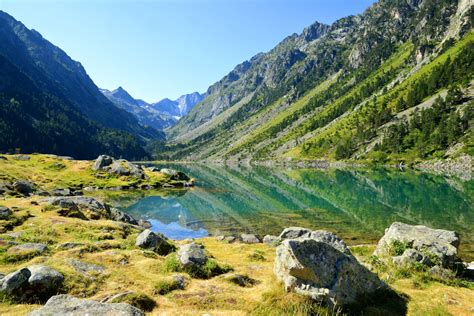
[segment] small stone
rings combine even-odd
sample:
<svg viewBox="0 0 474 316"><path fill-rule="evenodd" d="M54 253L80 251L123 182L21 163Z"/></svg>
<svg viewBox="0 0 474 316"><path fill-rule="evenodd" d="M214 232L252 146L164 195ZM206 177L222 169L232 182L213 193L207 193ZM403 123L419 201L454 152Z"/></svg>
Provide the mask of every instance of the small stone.
<svg viewBox="0 0 474 316"><path fill-rule="evenodd" d="M229 243L233 243L237 241L237 237L233 236L226 236L224 239L225 242Z"/></svg>
<svg viewBox="0 0 474 316"><path fill-rule="evenodd" d="M13 213L10 208L4 207L0 207L0 220L6 220L10 218L10 217Z"/></svg>
<svg viewBox="0 0 474 316"><path fill-rule="evenodd" d="M251 234L241 234L241 239L243 243L252 244L256 243L260 243L260 241L255 235Z"/></svg>
<svg viewBox="0 0 474 316"><path fill-rule="evenodd" d="M166 255L175 250L175 247L168 241L166 237L161 234L155 233L150 230L151 229L147 229L140 233L137 237L135 245L138 247L151 250L155 252L160 255Z"/></svg>
<svg viewBox="0 0 474 316"><path fill-rule="evenodd" d="M69 196L74 195L71 192L71 190L67 188L63 188L65 189L53 189L51 192L52 195L57 196Z"/></svg>
<svg viewBox="0 0 474 316"><path fill-rule="evenodd" d="M274 246L278 245L281 241L281 239L279 237L271 235L265 235L263 239L263 243L273 246Z"/></svg>
<svg viewBox="0 0 474 316"><path fill-rule="evenodd" d="M14 190L21 194L26 195L28 195L34 192L35 189L34 184L26 180L19 180L15 182L14 181L13 186Z"/></svg>
<svg viewBox="0 0 474 316"><path fill-rule="evenodd" d="M82 274L87 274L91 272L93 272L100 273L105 271L105 267L99 265L88 263L83 262L76 259L68 259L67 262L78 272Z"/></svg>
<svg viewBox="0 0 474 316"><path fill-rule="evenodd" d="M242 287L250 287L256 284L258 282L257 281L245 275L237 274L229 274L231 275L227 275L223 278L227 281L235 284Z"/></svg>
<svg viewBox="0 0 474 316"><path fill-rule="evenodd" d="M66 242L57 246L57 249L60 250L68 250L83 246L86 244L82 243L70 242Z"/></svg>
<svg viewBox="0 0 474 316"><path fill-rule="evenodd" d="M205 264L208 259L204 249L204 246L199 244L192 243L181 246L177 254L178 259L183 267L187 268L194 266L201 266Z"/></svg>

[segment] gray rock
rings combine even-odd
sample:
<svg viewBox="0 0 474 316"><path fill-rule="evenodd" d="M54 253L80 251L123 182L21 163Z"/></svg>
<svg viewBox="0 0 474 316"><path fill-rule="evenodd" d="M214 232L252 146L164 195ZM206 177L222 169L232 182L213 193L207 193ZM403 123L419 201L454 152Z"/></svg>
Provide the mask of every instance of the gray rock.
<svg viewBox="0 0 474 316"><path fill-rule="evenodd" d="M8 160L8 158L4 156L0 155L0 160Z"/></svg>
<svg viewBox="0 0 474 316"><path fill-rule="evenodd" d="M27 161L31 159L28 155L14 155L12 158L16 160L23 161Z"/></svg>
<svg viewBox="0 0 474 316"><path fill-rule="evenodd" d="M26 244L22 244L11 247L11 248L7 251L12 253L19 252L29 252L33 253L40 254L44 253L48 247L44 244L40 243L24 243Z"/></svg>
<svg viewBox="0 0 474 316"><path fill-rule="evenodd" d="M346 254L351 255L351 253L349 249L342 239L341 239L336 235L330 232L322 230L316 230L318 231L313 231L309 234L308 238L314 239L314 240L326 243L330 245L336 249Z"/></svg>
<svg viewBox="0 0 474 316"><path fill-rule="evenodd" d="M274 246L278 245L281 241L281 239L279 237L271 235L265 235L263 239L263 243L273 246Z"/></svg>
<svg viewBox="0 0 474 316"><path fill-rule="evenodd" d="M141 219L138 222L138 226L139 226L145 229L149 229L153 226L152 225L149 221Z"/></svg>
<svg viewBox="0 0 474 316"><path fill-rule="evenodd" d="M195 243L192 243L181 246L177 254L177 257L182 266L185 268L204 265L208 259L208 258L205 252L204 246Z"/></svg>
<svg viewBox="0 0 474 316"><path fill-rule="evenodd" d="M292 239L304 236L306 235L307 236L312 232L310 229L298 227L291 227L284 229L282 232L279 236L280 239Z"/></svg>
<svg viewBox="0 0 474 316"><path fill-rule="evenodd" d="M126 303L102 303L91 300L79 299L69 295L58 295L50 298L44 306L28 315L33 316L65 315L72 316L86 316L84 315L93 316L144 316L145 314L140 310Z"/></svg>
<svg viewBox="0 0 474 316"><path fill-rule="evenodd" d="M86 263L76 259L68 259L67 261L69 265L71 265L78 273L85 274L92 272L100 273L105 271L105 267L99 265L88 263Z"/></svg>
<svg viewBox="0 0 474 316"><path fill-rule="evenodd" d="M183 276L179 275L175 275L172 277L176 284L177 289L184 290L186 286L186 280Z"/></svg>
<svg viewBox="0 0 474 316"><path fill-rule="evenodd" d="M149 167L148 170L152 172L160 172L160 169L156 167L152 166L153 167Z"/></svg>
<svg viewBox="0 0 474 316"><path fill-rule="evenodd" d="M414 249L406 249L402 255L392 257L393 263L397 265L409 265L417 263L429 264L429 258L425 257L423 254L418 251Z"/></svg>
<svg viewBox="0 0 474 316"><path fill-rule="evenodd" d="M7 275L0 281L1 285L0 288L0 292L2 292L10 295L23 288L28 282L29 277L31 276L31 271L26 268L15 271Z"/></svg>
<svg viewBox="0 0 474 316"><path fill-rule="evenodd" d="M287 291L293 291L329 305L343 305L355 303L360 296L370 294L386 286L377 276L362 265L353 256L344 253L327 243L308 238L286 239L277 247L274 270L277 278L283 282Z"/></svg>
<svg viewBox="0 0 474 316"><path fill-rule="evenodd" d="M453 268L459 260L457 253L460 242L458 233L452 231L433 229L421 225L417 226L408 225L403 223L395 222L385 231L385 234L379 242L374 254L378 256L383 256L389 253L394 242L399 242L405 244L407 248L412 248L422 253L428 253L439 259L439 263L442 267ZM434 264L438 264L436 261Z"/></svg>
<svg viewBox="0 0 474 316"><path fill-rule="evenodd" d="M151 250L161 255L166 255L175 250L175 247L168 241L166 237L161 234L152 232L149 228L140 233L137 237L135 245L138 247Z"/></svg>
<svg viewBox="0 0 474 316"><path fill-rule="evenodd" d="M255 235L251 234L241 234L241 240L243 243L252 244L256 243L260 243L260 241Z"/></svg>
<svg viewBox="0 0 474 316"><path fill-rule="evenodd" d="M468 262L464 263L464 267L463 276L468 278L472 280L473 278L474 280L474 262L466 263Z"/></svg>
<svg viewBox="0 0 474 316"><path fill-rule="evenodd" d="M10 217L13 213L10 208L5 207L1 207L0 205L0 220L6 220L10 218Z"/></svg>
<svg viewBox="0 0 474 316"><path fill-rule="evenodd" d="M141 166L136 166L138 165L133 164L126 160L121 159L113 162L108 169L108 172L119 176L131 176L136 177L141 179L145 178L145 175L143 170Z"/></svg>
<svg viewBox="0 0 474 316"><path fill-rule="evenodd" d="M233 236L226 236L224 239L225 242L229 243L233 243L237 241L237 237Z"/></svg>
<svg viewBox="0 0 474 316"><path fill-rule="evenodd" d="M35 191L35 187L34 184L26 180L19 180L13 183L13 187L15 191L24 195L28 195L34 192Z"/></svg>
<svg viewBox="0 0 474 316"><path fill-rule="evenodd" d="M83 246L85 245L84 243L70 242L66 242L57 246L57 249L60 250L68 250Z"/></svg>
<svg viewBox="0 0 474 316"><path fill-rule="evenodd" d="M112 164L114 160L112 157L105 155L100 155L96 160L92 168L92 169L96 171L98 170L102 170L106 167Z"/></svg>
<svg viewBox="0 0 474 316"><path fill-rule="evenodd" d="M49 267L41 265L35 265L27 267L31 274L28 280L29 286L33 288L35 292L51 292L57 291L62 284L64 280L64 276L57 271Z"/></svg>
<svg viewBox="0 0 474 316"><path fill-rule="evenodd" d="M24 232L22 231L18 231L14 232L6 233L6 235L14 239L16 239L20 237Z"/></svg>
<svg viewBox="0 0 474 316"><path fill-rule="evenodd" d="M433 266L428 272L430 276L435 278L447 280L451 280L455 278L456 275L455 274L452 270L443 268L439 266Z"/></svg>
<svg viewBox="0 0 474 316"><path fill-rule="evenodd" d="M137 225L139 224L137 220L130 215L123 212L117 209L113 208L111 208L110 215L110 219L117 221L128 223L133 225Z"/></svg>
<svg viewBox="0 0 474 316"><path fill-rule="evenodd" d="M66 188L62 189L53 189L51 192L52 195L57 196L69 196L73 195L70 189Z"/></svg>
<svg viewBox="0 0 474 316"><path fill-rule="evenodd" d="M175 169L163 168L165 169L161 169L160 172L169 176L171 180L182 181L188 181L191 179L184 173L179 171L173 170Z"/></svg>

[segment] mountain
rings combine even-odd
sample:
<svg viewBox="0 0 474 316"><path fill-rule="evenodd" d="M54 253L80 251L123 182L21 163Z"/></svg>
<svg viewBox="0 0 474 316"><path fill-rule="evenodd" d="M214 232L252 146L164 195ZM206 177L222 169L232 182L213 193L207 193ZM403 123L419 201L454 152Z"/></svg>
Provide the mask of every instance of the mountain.
<svg viewBox="0 0 474 316"><path fill-rule="evenodd" d="M158 130L162 130L175 124L177 120L170 115L158 111L142 100L135 99L125 90L121 86L115 90L111 91L104 89L99 90L112 102L118 107L134 115L142 125L149 126Z"/></svg>
<svg viewBox="0 0 474 316"><path fill-rule="evenodd" d="M178 119L182 117L188 113L194 106L200 102L205 98L206 94L201 94L197 92L192 93L183 95L176 100L171 100L166 98L156 103L151 104L151 107L162 113L169 115Z"/></svg>
<svg viewBox="0 0 474 316"><path fill-rule="evenodd" d="M162 158L197 160L308 160L321 159L330 160L353 159L381 162L410 162L436 157L452 157L464 154L472 155L474 146L472 128L473 107L474 39L472 28L474 17L472 0L380 0L360 15L343 18L330 25L315 22L301 33L289 36L269 52L259 54L235 67L229 74L209 88L204 99L166 133L171 142L157 154Z"/></svg>
<svg viewBox="0 0 474 316"><path fill-rule="evenodd" d="M98 89L79 62L73 60L63 51L46 40L36 30L30 30L5 12L0 11L0 62L1 66L0 81L0 151L45 152L73 156L77 158L91 158L103 153L131 158L141 158L147 155L143 148L146 140L163 139L164 135L157 130L140 125L136 118L127 112L114 106Z"/></svg>

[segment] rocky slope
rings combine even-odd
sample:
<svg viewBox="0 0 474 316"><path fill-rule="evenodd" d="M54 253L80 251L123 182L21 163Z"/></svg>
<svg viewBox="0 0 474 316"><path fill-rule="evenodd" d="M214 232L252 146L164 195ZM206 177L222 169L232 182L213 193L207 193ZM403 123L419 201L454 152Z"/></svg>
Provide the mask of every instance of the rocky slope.
<svg viewBox="0 0 474 316"><path fill-rule="evenodd" d="M329 26L316 23L304 30L285 39L270 52L257 55L236 67L231 73L209 88L205 99L169 131L170 143L167 154L160 149L161 157L205 160L314 159L415 160L445 155L449 147L459 143L457 154L470 151L472 141L470 87L473 72L472 49L472 2L452 0L389 1L381 0L373 5L362 14L341 19ZM440 117L430 118L437 126L441 120L446 123L451 115L453 124L460 126L453 137L413 141L418 130L427 138L434 133L440 133L444 137L445 130L408 125L406 134L402 134L403 147L382 142L390 136L389 123L408 124L411 114L400 118L399 114L422 103L427 97L436 96L440 91L449 89L460 84L461 97L447 100L448 108L441 108ZM419 149L421 143L429 143L429 148Z"/></svg>

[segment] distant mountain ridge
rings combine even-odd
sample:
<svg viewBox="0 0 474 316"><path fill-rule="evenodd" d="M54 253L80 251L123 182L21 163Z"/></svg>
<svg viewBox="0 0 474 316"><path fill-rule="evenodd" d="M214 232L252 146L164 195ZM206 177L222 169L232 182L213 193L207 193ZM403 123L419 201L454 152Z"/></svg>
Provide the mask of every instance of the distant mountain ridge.
<svg viewBox="0 0 474 316"><path fill-rule="evenodd" d="M154 129L142 126L133 115L113 105L98 89L79 62L73 60L63 51L46 40L36 30L30 30L5 12L0 11L0 61L2 65L0 75L0 151L44 152L75 156L77 158L91 158L102 153L139 159L147 155L143 148L145 141L163 139L165 134Z"/></svg>
<svg viewBox="0 0 474 316"><path fill-rule="evenodd" d="M186 114L198 103L206 96L196 92L183 95L174 101L167 98L155 103L150 104L142 100L133 98L126 90L121 87L119 87L112 91L105 89L99 89L103 94L118 107L131 113L134 114L141 124L147 125L159 130L163 130L176 124L179 119Z"/></svg>
<svg viewBox="0 0 474 316"><path fill-rule="evenodd" d="M299 160L320 160L363 159L382 163L404 161L408 163L422 159L437 157L455 157L465 154L473 155L472 117L473 97L474 3L469 0L411 0L403 1L379 0L361 14L340 19L330 25L316 22L299 33L289 36L267 53L261 53L238 65L226 76L208 88L206 97L175 125L167 131L168 144L166 149L160 147L156 154L162 159L178 159L218 161Z"/></svg>

